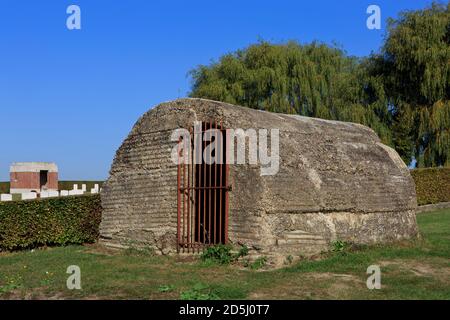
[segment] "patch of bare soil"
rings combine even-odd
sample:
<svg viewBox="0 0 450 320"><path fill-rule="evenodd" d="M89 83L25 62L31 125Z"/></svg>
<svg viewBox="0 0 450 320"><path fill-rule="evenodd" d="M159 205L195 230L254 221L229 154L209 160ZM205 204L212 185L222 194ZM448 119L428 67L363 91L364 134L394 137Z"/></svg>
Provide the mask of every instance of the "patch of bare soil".
<svg viewBox="0 0 450 320"><path fill-rule="evenodd" d="M365 286L365 282L356 276L349 274L325 273L307 273L298 278L293 281L291 280L271 286L270 288L264 288L250 294L250 299L343 299L356 287Z"/></svg>
<svg viewBox="0 0 450 320"><path fill-rule="evenodd" d="M86 252L88 253L99 254L110 256L116 255L120 253L121 251L121 249L114 248L108 247L104 245L97 243L93 243L95 244L86 244L83 246L87 248Z"/></svg>
<svg viewBox="0 0 450 320"><path fill-rule="evenodd" d="M182 264L187 263L191 264L196 263L199 261L199 255L192 255L194 254L189 255L185 255L179 254L181 255L174 255L175 261L178 264Z"/></svg>
<svg viewBox="0 0 450 320"><path fill-rule="evenodd" d="M94 300L100 300L105 299L105 297L94 295L84 296L79 298L75 298L67 295L61 292L51 293L46 292L46 287L41 287L39 288L35 288L30 291L25 292L19 289L14 290L3 296L0 300L4 299L7 300L62 300L73 299Z"/></svg>
<svg viewBox="0 0 450 320"><path fill-rule="evenodd" d="M403 270L412 272L415 275L421 277L433 277L445 283L450 283L450 267L444 265L447 264L448 266L448 261L443 261L442 265L437 266L423 261L413 260L406 260L396 259L394 260L390 260L380 261L379 263L380 267L393 265L398 267Z"/></svg>
<svg viewBox="0 0 450 320"><path fill-rule="evenodd" d="M54 295L49 295L45 293L45 288L36 288L31 291L25 292L19 289L13 290L4 295L3 295L2 299L13 300L60 300L64 299L64 298L63 294L59 293L53 294Z"/></svg>

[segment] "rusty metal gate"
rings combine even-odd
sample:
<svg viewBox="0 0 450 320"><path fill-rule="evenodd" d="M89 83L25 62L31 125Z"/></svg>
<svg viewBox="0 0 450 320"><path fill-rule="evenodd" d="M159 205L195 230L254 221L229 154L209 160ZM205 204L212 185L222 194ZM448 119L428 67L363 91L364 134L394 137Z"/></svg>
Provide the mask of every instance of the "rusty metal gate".
<svg viewBox="0 0 450 320"><path fill-rule="evenodd" d="M178 200L177 246L178 252L200 252L204 247L217 244L226 244L228 237L228 190L228 176L229 168L226 162L226 150L227 138L226 131L222 126L211 120L203 123L195 129L190 128L191 145L190 162L178 164L177 184ZM214 147L212 154L216 159L222 159L211 164L207 164L203 158L204 151L209 146L210 151ZM221 135L221 139L212 138L208 141L204 141L205 133L210 129L216 129ZM199 163L199 153L195 151L194 145L201 151L201 163ZM196 146L195 141L200 145Z"/></svg>

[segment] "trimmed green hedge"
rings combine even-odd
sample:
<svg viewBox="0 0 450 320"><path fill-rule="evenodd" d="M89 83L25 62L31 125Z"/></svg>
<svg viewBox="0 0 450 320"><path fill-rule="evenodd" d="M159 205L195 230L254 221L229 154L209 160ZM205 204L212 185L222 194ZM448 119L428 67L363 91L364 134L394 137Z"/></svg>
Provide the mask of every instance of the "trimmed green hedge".
<svg viewBox="0 0 450 320"><path fill-rule="evenodd" d="M427 168L410 170L416 185L417 200L419 205L432 204L443 202L450 202L450 170L449 166L444 168Z"/></svg>
<svg viewBox="0 0 450 320"><path fill-rule="evenodd" d="M73 196L26 201L0 202L0 251L5 250L12 250L36 247L46 245L57 245L78 244L94 242L98 239L99 231L99 224L101 220L101 204L100 195L95 195Z"/></svg>
<svg viewBox="0 0 450 320"><path fill-rule="evenodd" d="M6 194L10 192L10 183L8 182L0 182L0 193L6 193Z"/></svg>

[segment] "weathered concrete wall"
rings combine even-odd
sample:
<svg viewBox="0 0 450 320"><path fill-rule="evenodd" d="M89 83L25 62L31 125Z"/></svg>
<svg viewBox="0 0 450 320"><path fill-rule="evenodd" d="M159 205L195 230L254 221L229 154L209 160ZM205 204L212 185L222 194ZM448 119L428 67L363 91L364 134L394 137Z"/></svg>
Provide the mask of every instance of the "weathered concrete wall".
<svg viewBox="0 0 450 320"><path fill-rule="evenodd" d="M280 169L277 175L261 177L259 165L230 165L230 182L233 188L230 193L229 240L235 243L239 242L266 252L291 253L313 253L327 248L330 242L337 239L361 243L379 243L411 238L417 235L415 216L416 200L414 184L407 168L395 151L381 144L379 139L371 129L357 124L270 113L202 99L180 99L156 107L141 117L124 143L118 151L111 169L111 176L103 188L102 197L104 212L100 232L108 244L124 244L129 240L152 244L164 252L174 251L176 244L176 217L177 213L176 168L169 159L173 144L169 140L173 129L192 127L194 120L208 122L211 118L223 123L226 128L280 129Z"/></svg>
<svg viewBox="0 0 450 320"><path fill-rule="evenodd" d="M176 189L177 173L176 167L170 160L171 143L168 138L167 131L151 131L131 134L124 143L117 153L111 172L110 178L103 187L102 194L102 204L104 212L101 225L101 235L109 244L117 246L124 246L137 244L154 246L165 253L169 249L174 247L174 237L176 233L177 213L177 193Z"/></svg>

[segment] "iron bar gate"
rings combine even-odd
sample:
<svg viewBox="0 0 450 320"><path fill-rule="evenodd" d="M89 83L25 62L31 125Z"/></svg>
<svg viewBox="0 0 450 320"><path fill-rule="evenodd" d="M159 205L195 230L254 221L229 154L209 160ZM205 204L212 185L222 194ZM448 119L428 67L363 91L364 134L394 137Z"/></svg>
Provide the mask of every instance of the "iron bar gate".
<svg viewBox="0 0 450 320"><path fill-rule="evenodd" d="M218 244L226 244L228 237L228 190L228 179L229 167L226 163L227 136L224 128L215 121L202 122L200 133L191 127L190 131L191 143L190 161L178 164L177 185L178 198L177 246L178 251L197 252L207 246ZM221 135L221 139L211 139L204 141L205 133L210 129L214 129ZM210 164L206 164L203 155L205 150L209 145L209 150L214 149L211 155L217 160ZM201 148L201 155L193 147ZM200 162L199 156L203 157Z"/></svg>

